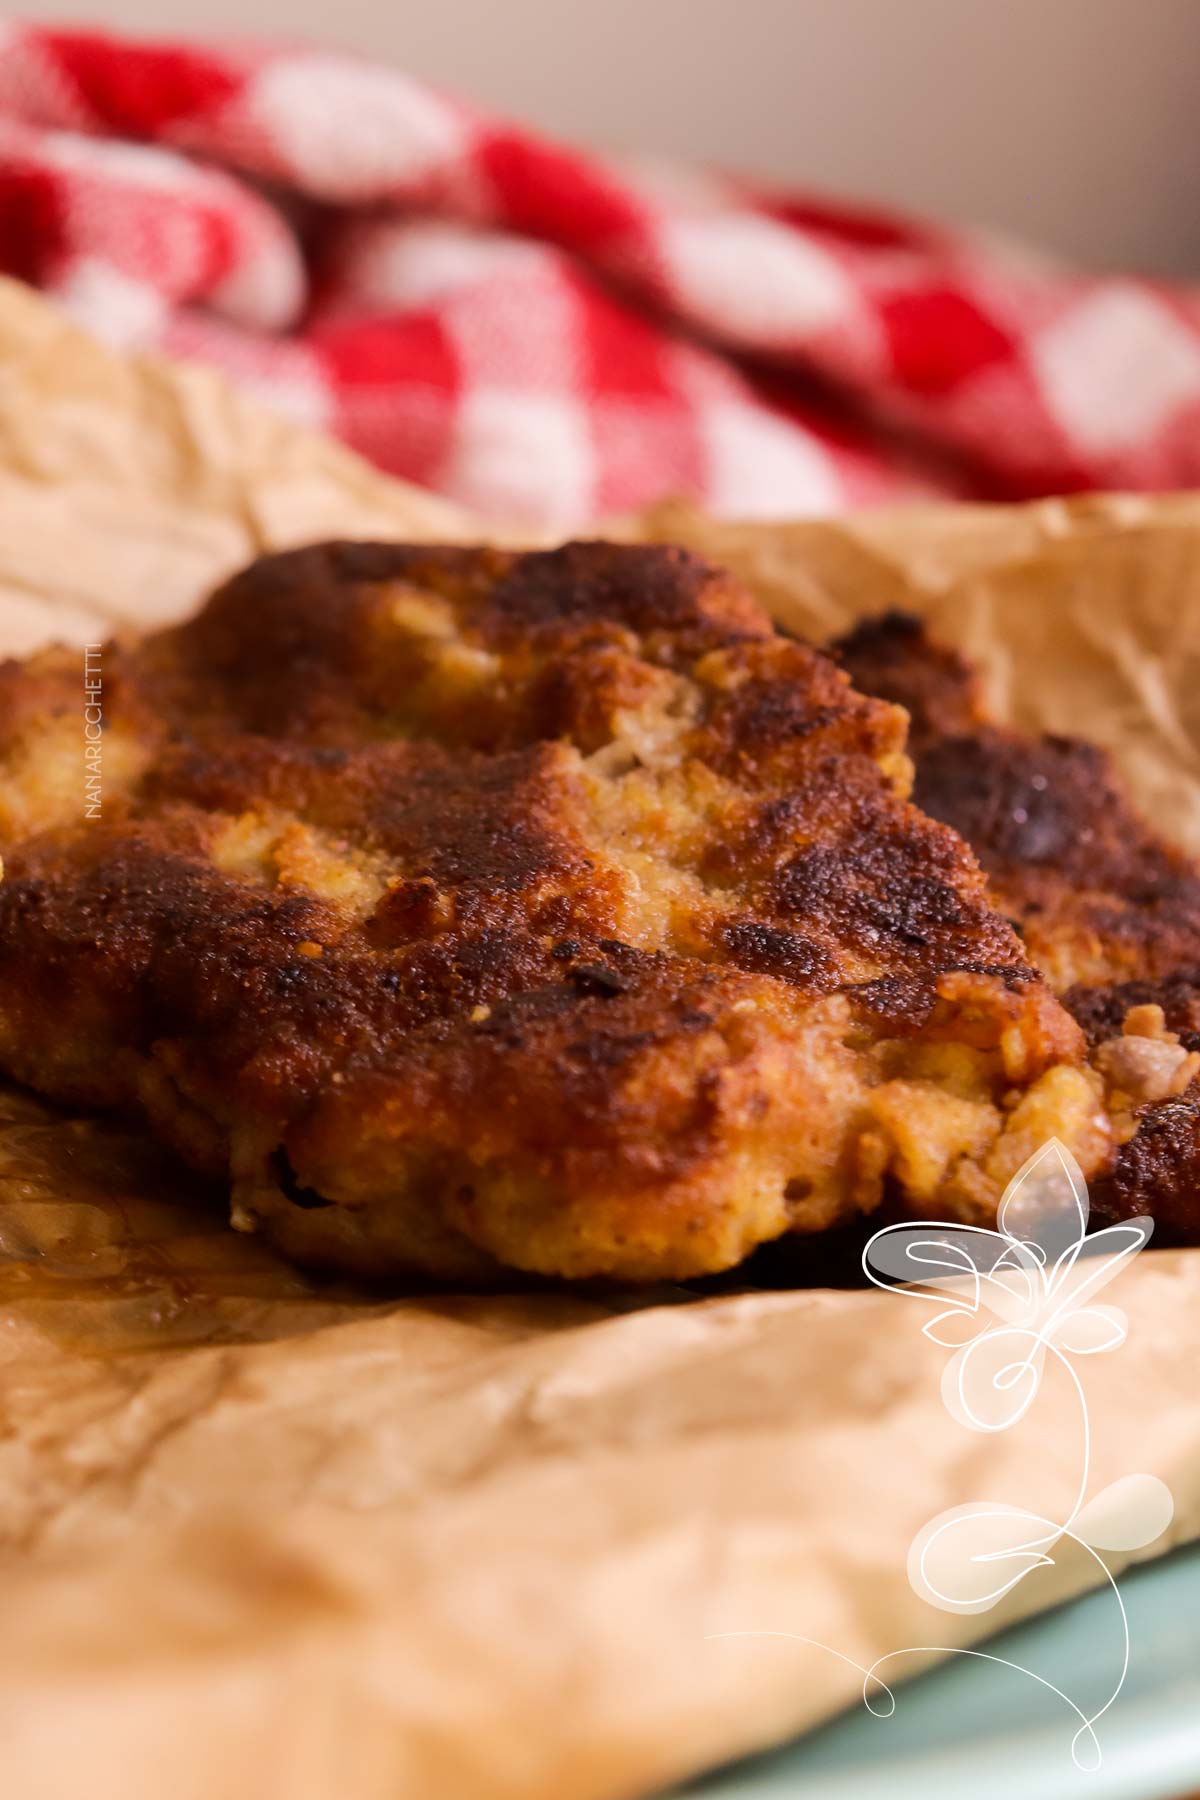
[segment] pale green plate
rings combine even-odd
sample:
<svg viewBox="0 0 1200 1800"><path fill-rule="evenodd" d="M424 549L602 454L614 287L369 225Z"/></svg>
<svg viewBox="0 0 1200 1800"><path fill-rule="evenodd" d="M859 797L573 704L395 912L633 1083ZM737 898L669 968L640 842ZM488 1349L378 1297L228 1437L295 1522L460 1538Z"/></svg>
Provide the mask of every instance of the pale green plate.
<svg viewBox="0 0 1200 1800"><path fill-rule="evenodd" d="M1131 1661L1121 1696L1096 1727L1103 1759L1098 1771L1083 1774L1072 1764L1070 1746L1077 1721L1058 1697L1016 1672L968 1658L956 1658L908 1684L896 1685L896 1711L890 1719L875 1719L860 1705L783 1750L730 1767L685 1790L703 1800L776 1800L783 1795L829 1800L1089 1800L1175 1800L1200 1790L1200 1546L1194 1546L1130 1571L1120 1583L1130 1627ZM1044 1675L1083 1705L1098 1703L1113 1685L1115 1605L1110 1589L1084 1598L991 1640L985 1648Z"/></svg>

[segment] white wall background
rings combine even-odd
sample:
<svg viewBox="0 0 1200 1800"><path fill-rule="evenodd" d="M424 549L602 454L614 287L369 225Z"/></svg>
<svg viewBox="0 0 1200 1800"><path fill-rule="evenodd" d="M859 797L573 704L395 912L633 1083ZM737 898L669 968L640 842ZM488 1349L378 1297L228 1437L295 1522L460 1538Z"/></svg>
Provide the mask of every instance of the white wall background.
<svg viewBox="0 0 1200 1800"><path fill-rule="evenodd" d="M492 106L582 141L673 152L812 186L997 226L1096 264L1200 276L1200 0L335 0L24 0L22 16L106 24L144 31L304 36L373 53Z"/></svg>

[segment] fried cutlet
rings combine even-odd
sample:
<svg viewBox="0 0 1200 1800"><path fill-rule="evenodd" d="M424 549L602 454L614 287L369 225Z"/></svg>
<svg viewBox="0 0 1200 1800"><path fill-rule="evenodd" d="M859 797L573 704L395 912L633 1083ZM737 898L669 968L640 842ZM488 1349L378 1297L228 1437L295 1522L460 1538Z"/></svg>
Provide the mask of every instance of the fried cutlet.
<svg viewBox="0 0 1200 1800"><path fill-rule="evenodd" d="M103 817L84 818L81 654L58 650L0 668L0 1067L57 1101L136 1112L200 1170L230 1179L234 1224L263 1230L297 1259L358 1273L486 1282L503 1267L567 1277L684 1278L733 1266L759 1242L870 1212L887 1188L918 1212L986 1220L1023 1159L1056 1132L1092 1174L1111 1156L1111 1130L1081 1031L1035 970L961 838L911 805L903 712L859 693L826 655L783 636L734 580L679 550L594 543L542 553L335 543L264 559L229 581L187 625L103 651Z"/></svg>
<svg viewBox="0 0 1200 1800"><path fill-rule="evenodd" d="M907 708L915 770L914 798L925 811L956 829L976 850L998 904L1019 930L1031 957L1088 1035L1093 1063L1104 1078L1121 1143L1112 1170L1092 1187L1093 1206L1101 1218L1151 1213L1170 1238L1200 1241L1200 869L1180 851L1165 843L1137 813L1103 751L1076 739L1022 734L990 720L976 673L955 649L932 640L918 619L894 613L866 621L832 647L858 687Z"/></svg>

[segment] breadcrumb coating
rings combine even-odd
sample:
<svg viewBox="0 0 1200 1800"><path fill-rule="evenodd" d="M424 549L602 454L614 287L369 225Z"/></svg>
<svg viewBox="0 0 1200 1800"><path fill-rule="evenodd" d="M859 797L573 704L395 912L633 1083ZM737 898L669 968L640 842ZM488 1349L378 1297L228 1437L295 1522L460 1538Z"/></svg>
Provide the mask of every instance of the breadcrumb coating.
<svg viewBox="0 0 1200 1800"><path fill-rule="evenodd" d="M976 674L956 650L932 640L917 619L896 612L866 621L832 648L857 685L908 710L916 772L913 796L924 809L962 834L978 855L998 904L1019 930L1031 958L1087 1033L1092 1065L1103 1079L1118 1146L1111 1167L1092 1183L1092 1209L1098 1220L1152 1214L1160 1241L1200 1242L1200 869L1141 819L1102 750L1076 739L1021 734L989 720Z"/></svg>
<svg viewBox="0 0 1200 1800"><path fill-rule="evenodd" d="M571 1278L680 1279L733 1267L757 1244L787 1232L812 1233L876 1208L886 1188L917 1211L986 1219L1021 1160L1056 1131L1092 1173L1111 1156L1111 1132L1080 1030L1038 974L959 835L912 804L903 711L857 692L832 659L781 634L735 581L680 550L588 543L544 553L333 543L262 560L223 586L189 624L104 651L103 818L81 818L80 656L63 650L0 667L0 1065L53 1099L136 1112L199 1169L229 1177L235 1224L264 1230L294 1258L359 1274L487 1283L509 1268Z"/></svg>

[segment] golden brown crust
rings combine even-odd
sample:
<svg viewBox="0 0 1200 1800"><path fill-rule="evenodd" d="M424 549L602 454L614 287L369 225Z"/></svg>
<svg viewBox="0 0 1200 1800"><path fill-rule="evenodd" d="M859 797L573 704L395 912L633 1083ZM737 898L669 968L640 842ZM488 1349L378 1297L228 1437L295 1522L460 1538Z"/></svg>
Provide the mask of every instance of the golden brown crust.
<svg viewBox="0 0 1200 1800"><path fill-rule="evenodd" d="M679 550L594 544L537 554L383 545L327 545L264 560L233 578L188 625L105 653L105 818L85 822L62 759L78 767L79 659L60 652L4 675L16 702L0 757L18 798L0 820L0 1063L54 1098L138 1109L198 1166L233 1175L235 1220L263 1224L292 1254L370 1274L409 1270L474 1281L504 1265L573 1276L680 1277L721 1269L785 1229L815 1230L877 1200L887 1177L918 1204L983 1216L993 1204L1036 1122L1053 1116L1091 1169L1107 1154L1106 1129L1075 1026L1038 980L961 840L908 803L903 714L857 693L826 656L784 637L733 581Z"/></svg>
<svg viewBox="0 0 1200 1800"><path fill-rule="evenodd" d="M1150 1104L1142 1111L1134 1136L1118 1150L1111 1172L1091 1185L1093 1222L1101 1225L1128 1218L1151 1217L1155 1223L1155 1244L1193 1245L1200 1241L1200 1089L1195 1085L1184 1095Z"/></svg>
<svg viewBox="0 0 1200 1800"><path fill-rule="evenodd" d="M918 617L896 609L866 618L829 647L858 689L904 707L909 716L909 748L915 757L943 738L964 736L989 723L978 676L961 652L932 638Z"/></svg>
<svg viewBox="0 0 1200 1800"><path fill-rule="evenodd" d="M918 622L896 614L863 625L834 647L855 683L913 710L914 800L934 817L948 823L972 845L988 876L992 893L1024 937L1030 956L1058 991L1137 980L1156 981L1200 964L1200 873L1182 853L1165 844L1135 811L1101 750L1081 741L1050 735L1032 738L985 720L975 677L959 654L931 641Z"/></svg>
<svg viewBox="0 0 1200 1800"><path fill-rule="evenodd" d="M1163 842L1133 808L1103 752L1086 743L1054 736L1028 737L987 721L976 676L958 652L932 641L918 620L894 613L865 623L834 647L855 683L910 710L916 767L914 797L931 815L955 827L977 852L997 901L1021 932L1030 955L1084 1029L1098 1066L1111 1077L1115 1060L1103 1047L1117 1041L1137 1010L1161 1008L1161 1029L1178 1041L1178 1068L1186 1075L1185 1052L1200 1051L1200 872L1184 854ZM1169 1241L1200 1241L1200 1081L1186 1091L1135 1102L1128 1107L1128 1130L1109 1170L1092 1183L1093 1208L1099 1221L1150 1213Z"/></svg>

